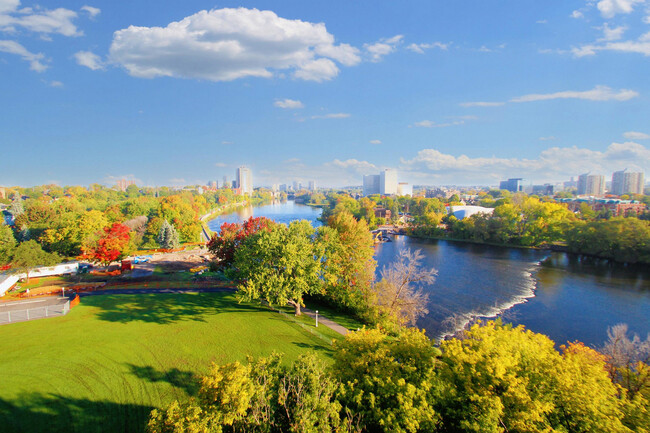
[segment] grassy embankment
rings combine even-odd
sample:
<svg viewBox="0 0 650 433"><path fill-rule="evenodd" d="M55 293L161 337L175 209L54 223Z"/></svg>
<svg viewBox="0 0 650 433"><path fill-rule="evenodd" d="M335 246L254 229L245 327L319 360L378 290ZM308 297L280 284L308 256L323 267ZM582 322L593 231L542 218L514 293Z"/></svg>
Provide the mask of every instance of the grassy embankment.
<svg viewBox="0 0 650 433"><path fill-rule="evenodd" d="M331 348L328 340L341 337L325 327L309 330L308 322L301 326L284 316L253 304L238 304L233 293L206 293L171 295L120 295L87 297L66 316L0 326L0 367L2 382L0 389L0 425L3 432L95 432L142 432L151 408L165 406L175 399L184 400L196 392L196 376L207 372L211 362L224 363L245 359L247 355L258 356L267 355L274 351L285 353L287 361L294 360L299 354L314 351L324 359L329 359Z"/></svg>

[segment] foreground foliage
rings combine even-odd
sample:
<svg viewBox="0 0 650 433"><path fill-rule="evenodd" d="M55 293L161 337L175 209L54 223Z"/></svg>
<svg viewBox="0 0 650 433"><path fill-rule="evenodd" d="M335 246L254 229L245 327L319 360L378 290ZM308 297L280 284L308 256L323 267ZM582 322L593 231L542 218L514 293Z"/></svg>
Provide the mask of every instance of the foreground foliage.
<svg viewBox="0 0 650 433"><path fill-rule="evenodd" d="M302 358L289 368L279 368L277 356L249 361L249 365L233 364L215 368L202 381L201 397L187 405L173 404L163 411L152 411L149 432L233 432L237 431L294 432L559 432L646 432L649 424L647 390L632 393L610 377L611 357L576 342L556 350L552 341L545 336L497 322L476 325L457 338L442 342L440 349L435 348L422 331L407 328L398 337L392 337L379 330L364 330L352 333L335 345L334 365L328 370L309 358ZM645 374L637 369L635 375Z"/></svg>

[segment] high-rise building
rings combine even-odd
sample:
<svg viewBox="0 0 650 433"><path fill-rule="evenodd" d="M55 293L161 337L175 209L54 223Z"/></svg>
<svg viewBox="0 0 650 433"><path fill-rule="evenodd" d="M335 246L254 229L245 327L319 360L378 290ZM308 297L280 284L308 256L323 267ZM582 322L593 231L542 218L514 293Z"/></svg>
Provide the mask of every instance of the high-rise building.
<svg viewBox="0 0 650 433"><path fill-rule="evenodd" d="M253 190L252 178L252 174L250 169L244 166L242 166L236 169L236 177L237 181L236 187L240 189L241 194L252 194Z"/></svg>
<svg viewBox="0 0 650 433"><path fill-rule="evenodd" d="M135 185L135 181L134 180L120 179L116 181L116 186L120 191L125 192L129 185Z"/></svg>
<svg viewBox="0 0 650 433"><path fill-rule="evenodd" d="M399 182L397 188L397 195L400 196L412 196L413 194L413 186L408 184L408 183L403 182Z"/></svg>
<svg viewBox="0 0 650 433"><path fill-rule="evenodd" d="M381 193L380 192L380 175L364 175L363 178L363 196L367 196Z"/></svg>
<svg viewBox="0 0 650 433"><path fill-rule="evenodd" d="M380 174L380 194L385 195L396 195L398 183L397 178L397 171L392 169L384 169Z"/></svg>
<svg viewBox="0 0 650 433"><path fill-rule="evenodd" d="M282 192L286 192L288 189L287 184L280 184L279 187L279 191Z"/></svg>
<svg viewBox="0 0 650 433"><path fill-rule="evenodd" d="M309 186L309 191L315 191L316 187L315 186L315 181L311 180L311 182L310 180L308 184Z"/></svg>
<svg viewBox="0 0 650 433"><path fill-rule="evenodd" d="M614 172L612 176L611 193L616 195L631 194L643 194L644 190L644 173L638 172L627 172L627 169L620 171Z"/></svg>
<svg viewBox="0 0 650 433"><path fill-rule="evenodd" d="M582 195L601 196L605 194L605 179L603 175L591 175L588 173L579 176L578 180L577 189L577 194Z"/></svg>
<svg viewBox="0 0 650 433"><path fill-rule="evenodd" d="M222 184L223 188L230 188L231 185L228 180L228 176L226 175L224 175L223 178L223 182Z"/></svg>
<svg viewBox="0 0 650 433"><path fill-rule="evenodd" d="M218 181L211 181L208 183L208 187L211 189L218 189Z"/></svg>
<svg viewBox="0 0 650 433"><path fill-rule="evenodd" d="M503 182L502 180L500 183L500 189L505 190L512 192L519 192L523 191L523 178L511 178Z"/></svg>

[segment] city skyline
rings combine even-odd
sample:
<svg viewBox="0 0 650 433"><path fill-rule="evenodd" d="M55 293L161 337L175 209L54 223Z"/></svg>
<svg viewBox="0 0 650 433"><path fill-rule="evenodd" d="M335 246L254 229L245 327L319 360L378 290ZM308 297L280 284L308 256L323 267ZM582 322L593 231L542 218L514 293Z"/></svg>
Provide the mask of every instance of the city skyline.
<svg viewBox="0 0 650 433"><path fill-rule="evenodd" d="M160 2L156 8L137 1L127 4L105 1L54 0L44 7L27 0L0 0L0 66L4 79L0 86L5 102L0 110L0 149L4 163L0 175L0 185L115 183L119 179L133 180L140 185L204 185L245 163L255 174L255 186L281 183L293 179L314 180L320 187L358 185L362 176L393 168L411 185L495 185L507 178L524 177L532 183L559 182L586 172L607 174L627 168L635 172L650 172L650 81L650 0L551 1L533 4L512 0L456 3L416 0L408 4L334 1L324 4L289 1ZM216 44L204 44L200 35L208 35Z"/></svg>

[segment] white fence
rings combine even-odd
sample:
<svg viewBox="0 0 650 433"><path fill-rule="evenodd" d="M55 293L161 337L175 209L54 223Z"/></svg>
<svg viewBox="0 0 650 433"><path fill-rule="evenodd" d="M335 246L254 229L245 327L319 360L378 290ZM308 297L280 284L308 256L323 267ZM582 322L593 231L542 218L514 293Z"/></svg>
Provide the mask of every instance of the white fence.
<svg viewBox="0 0 650 433"><path fill-rule="evenodd" d="M37 307L22 310L4 311L0 311L0 325L17 322L26 321L49 317L60 316L67 314L70 309L70 301L68 301L64 304L60 304Z"/></svg>

